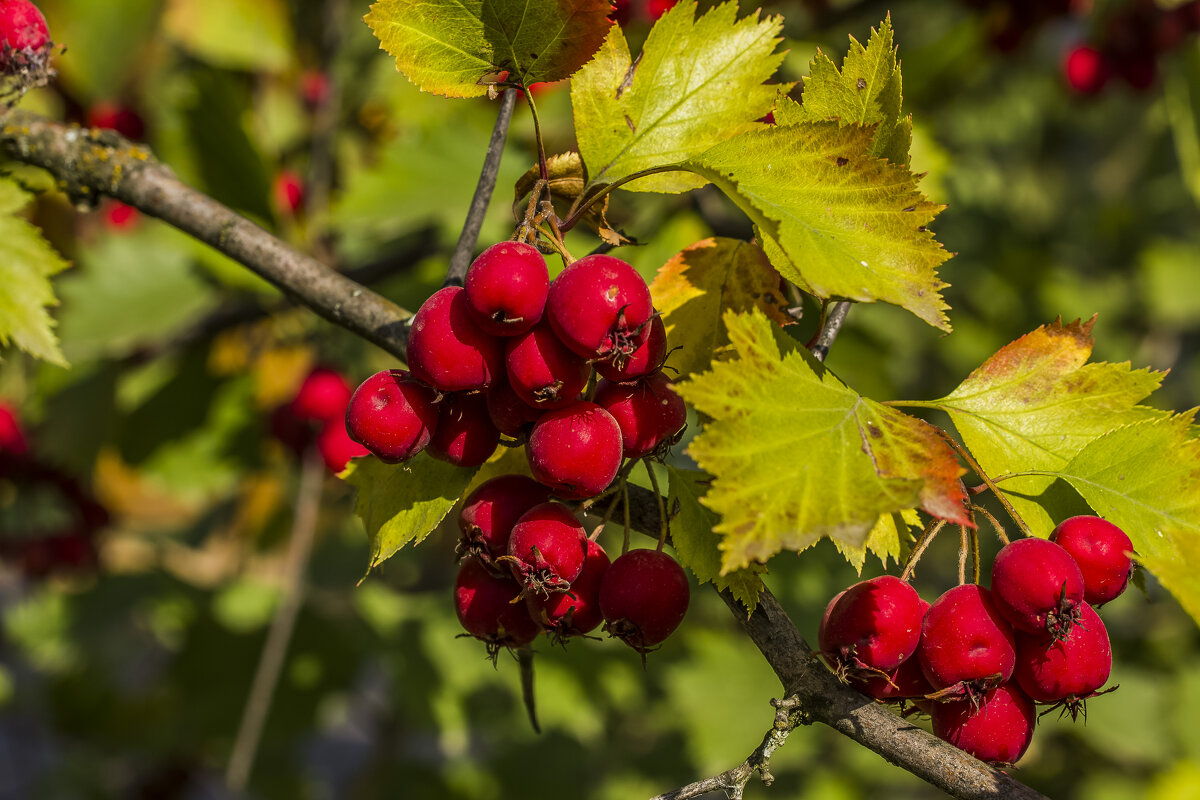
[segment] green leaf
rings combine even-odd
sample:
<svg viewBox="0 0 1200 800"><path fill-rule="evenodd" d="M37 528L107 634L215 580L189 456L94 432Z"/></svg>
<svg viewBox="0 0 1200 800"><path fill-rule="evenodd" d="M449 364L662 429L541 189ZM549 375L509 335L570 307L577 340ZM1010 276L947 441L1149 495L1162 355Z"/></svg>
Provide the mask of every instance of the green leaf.
<svg viewBox="0 0 1200 800"><path fill-rule="evenodd" d="M810 122L743 133L716 146L687 163L687 167L708 178L734 200L756 225L769 258L782 275L822 298L836 297L862 302L882 301L900 306L937 328L950 330L936 268L950 256L926 228L943 207L928 202L917 188L917 179L908 169L871 156L873 129L827 122Z"/></svg>
<svg viewBox="0 0 1200 800"><path fill-rule="evenodd" d="M695 20L696 3L680 2L658 19L635 63L620 27L613 27L598 54L572 81L572 101L579 148L593 183L608 183L643 170L681 162L736 134L765 126L755 121L769 113L782 86L765 84L782 61L783 53L776 53L782 21L778 16L760 20L756 14L737 21L736 3L723 3ZM694 175L671 173L642 177L626 187L635 191L680 192L702 186L706 181Z"/></svg>
<svg viewBox="0 0 1200 800"><path fill-rule="evenodd" d="M900 165L907 165L912 132L911 117L901 117L902 97L901 75L889 16L872 32L866 47L850 36L850 49L840 71L831 59L819 50L810 65L809 74L805 79L802 105L789 102L786 110L776 111L776 122L785 125L800 121L836 120L842 123L874 127L874 139L868 153Z"/></svg>
<svg viewBox="0 0 1200 800"><path fill-rule="evenodd" d="M1196 578L1200 560L1200 443L1192 426L1194 411L1128 425L1103 435L1083 447L1058 473L1067 480L1099 515L1122 528L1130 538L1140 561L1151 570L1196 621L1200 623L1200 579Z"/></svg>
<svg viewBox="0 0 1200 800"><path fill-rule="evenodd" d="M716 514L701 504L700 500L707 491L710 476L700 471L682 470L668 465L669 485L668 507L679 511L671 522L671 542L681 563L694 574L700 583L712 582L719 591L728 590L751 614L756 606L763 587L761 576L766 567L756 564L722 575L722 561L719 545L720 539L714 530L720 520Z"/></svg>
<svg viewBox="0 0 1200 800"><path fill-rule="evenodd" d="M758 310L745 314L727 313L724 320L736 356L679 386L677 391L702 414L711 417L687 451L714 479L703 504L723 517L715 532L721 535L723 573L766 559L782 549L801 550L824 536L860 548L881 515L919 506L936 517L967 523L960 477L964 472L949 447L932 426L867 399L852 391L803 349L782 350L771 322Z"/></svg>
<svg viewBox="0 0 1200 800"><path fill-rule="evenodd" d="M899 564L907 542L911 540L910 529L921 530L921 521L918 513L913 509L904 509L898 513L882 514L862 545L857 547L835 540L835 545L839 551L855 569L860 576L868 554L872 553L878 557L882 565L886 569L889 558Z"/></svg>
<svg viewBox="0 0 1200 800"><path fill-rule="evenodd" d="M669 365L677 370L681 378L707 368L714 354L729 344L722 318L727 310L742 312L756 307L781 327L794 321L784 310L787 304L778 273L771 267L761 249L745 241L722 238L708 238L694 244L678 254L660 268L650 287L655 309L660 310L671 346L681 348L669 358Z"/></svg>
<svg viewBox="0 0 1200 800"><path fill-rule="evenodd" d="M371 543L370 570L385 561L408 543L419 544L438 526L458 500L474 474L474 470L454 466L422 453L403 464L387 465L373 457L353 459L341 478L358 489L355 504L355 513L362 519Z"/></svg>
<svg viewBox="0 0 1200 800"><path fill-rule="evenodd" d="M163 18L163 27L167 34L192 54L214 65L227 69L281 71L290 65L294 48L287 4L279 0L169 0Z"/></svg>
<svg viewBox="0 0 1200 800"><path fill-rule="evenodd" d="M984 471L993 476L1033 470L1059 470L1093 439L1130 423L1164 417L1166 413L1137 404L1158 387L1164 373L1131 369L1130 364L1086 363L1093 348L1093 320L1085 323L1078 321L1064 325L1059 321L1039 328L1000 349L950 394L931 404L948 411L963 440ZM1055 479L1034 475L1005 481L1002 488L1036 534L1046 536L1069 508L1059 504L1072 500L1047 493Z"/></svg>
<svg viewBox="0 0 1200 800"><path fill-rule="evenodd" d="M525 85L536 82L552 82L571 76L598 50L611 24L607 17L612 7L604 0L398 0L378 0L364 19L380 41L381 47L396 59L397 69L422 90L450 97L480 96L487 92L487 83L495 82L502 72Z"/></svg>
<svg viewBox="0 0 1200 800"><path fill-rule="evenodd" d="M39 229L17 215L28 202L29 196L10 181L0 179L0 346L13 345L35 357L60 366L67 366L53 331L54 323L46 309L58 304L49 278L69 266L50 245L42 235Z"/></svg>

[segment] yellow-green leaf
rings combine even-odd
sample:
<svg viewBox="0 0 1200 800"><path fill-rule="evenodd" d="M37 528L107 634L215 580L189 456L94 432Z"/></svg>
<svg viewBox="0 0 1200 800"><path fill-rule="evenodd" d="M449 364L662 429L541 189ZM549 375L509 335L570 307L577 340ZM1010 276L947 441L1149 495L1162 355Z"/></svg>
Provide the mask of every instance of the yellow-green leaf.
<svg viewBox="0 0 1200 800"><path fill-rule="evenodd" d="M287 4L279 0L169 0L163 16L163 28L172 38L192 54L215 65L232 69L281 71L287 67L293 57L294 45Z"/></svg>
<svg viewBox="0 0 1200 800"><path fill-rule="evenodd" d="M716 532L721 535L722 570L726 572L766 559L782 549L800 550L825 535L852 547L861 547L881 515L917 507L943 519L967 523L960 479L963 472L952 451L931 425L859 396L801 348L786 346L787 337L756 309L747 314L726 313L724 320L735 355L677 387L679 392L700 413L710 418L687 451L714 480L702 503L722 516Z"/></svg>
<svg viewBox="0 0 1200 800"><path fill-rule="evenodd" d="M776 52L782 21L778 16L760 20L757 14L738 20L736 3L722 3L695 20L696 2L680 2L658 19L637 61L633 61L621 28L614 26L597 56L572 79L572 102L579 148L593 183L609 183L642 170L681 162L738 133L764 126L755 121L770 112L781 86L764 84L780 65L784 53ZM681 192L704 185L704 179L681 171L639 178L626 187L636 191Z"/></svg>
<svg viewBox="0 0 1200 800"><path fill-rule="evenodd" d="M694 244L678 254L660 268L650 288L655 308L661 312L670 345L678 348L667 361L683 377L707 368L714 355L729 344L722 317L727 310L742 312L757 307L780 327L792 323L792 318L786 312L787 303L781 287L780 276L771 266L760 248L744 241L724 238L708 238Z"/></svg>
<svg viewBox="0 0 1200 800"><path fill-rule="evenodd" d="M862 545L855 547L835 539L835 544L838 550L856 570L860 576L868 554L876 555L886 570L889 559L899 564L906 547L912 536L910 529L920 530L921 522L918 512L914 509L906 509L896 513L881 515Z"/></svg>
<svg viewBox="0 0 1200 800"><path fill-rule="evenodd" d="M53 330L54 323L46 309L58 304L49 278L69 266L42 236L40 230L16 214L28 203L29 196L9 180L0 180L0 346L13 345L31 355L59 366L67 366Z"/></svg>
<svg viewBox="0 0 1200 800"><path fill-rule="evenodd" d="M602 43L611 24L607 17L611 10L607 0L377 0L364 19L380 41L381 47L396 59L397 69L423 90L450 97L482 96L502 73L524 85L567 78L588 61Z"/></svg>

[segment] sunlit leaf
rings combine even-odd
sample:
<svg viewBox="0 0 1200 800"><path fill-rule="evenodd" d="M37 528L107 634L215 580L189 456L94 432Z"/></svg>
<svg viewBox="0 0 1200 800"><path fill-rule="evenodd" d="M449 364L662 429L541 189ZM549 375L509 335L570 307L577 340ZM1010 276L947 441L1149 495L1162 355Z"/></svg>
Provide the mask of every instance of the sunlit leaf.
<svg viewBox="0 0 1200 800"><path fill-rule="evenodd" d="M915 509L905 509L898 513L881 515L861 546L855 547L837 540L833 541L838 550L856 570L861 575L868 553L877 556L885 570L890 559L898 565L911 537L910 529L921 529L921 520Z"/></svg>
<svg viewBox="0 0 1200 800"><path fill-rule="evenodd" d="M216 66L232 69L281 71L291 62L293 47L288 5L280 0L168 0L162 23L167 34L194 55Z"/></svg>
<svg viewBox="0 0 1200 800"><path fill-rule="evenodd" d="M28 195L10 181L0 179L0 346L13 345L31 355L59 366L67 366L53 330L54 323L46 309L58 304L49 278L69 266L48 243L37 228L17 215L29 200Z"/></svg>

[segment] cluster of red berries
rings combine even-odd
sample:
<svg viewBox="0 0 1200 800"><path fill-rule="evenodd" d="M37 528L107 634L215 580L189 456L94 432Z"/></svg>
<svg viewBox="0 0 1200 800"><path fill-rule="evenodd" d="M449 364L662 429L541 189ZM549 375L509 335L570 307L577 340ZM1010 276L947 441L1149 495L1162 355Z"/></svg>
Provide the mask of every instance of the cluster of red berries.
<svg viewBox="0 0 1200 800"><path fill-rule="evenodd" d="M1125 589L1132 570L1132 543L1120 528L1097 517L1081 516L1062 521L1048 540L1033 538L1017 539L1001 549L993 562L990 591L972 583L956 586L928 605L907 582L891 575L857 583L834 597L827 607L819 632L820 649L837 674L868 695L889 702L910 703L931 716L934 734L983 760L1008 765L1020 758L1030 743L1036 719L1035 704L1047 704L1077 715L1086 699L1099 694L1111 671L1111 648L1107 632L1094 608L1117 597Z"/></svg>
<svg viewBox="0 0 1200 800"><path fill-rule="evenodd" d="M1146 90L1154 84L1158 74L1158 58L1181 45L1200 28L1200 3L1192 0L1169 9L1152 2L1133 2L1115 10L1105 22L1095 41L1076 45L1068 51L1063 62L1063 74L1070 88L1078 93L1093 94L1102 90L1113 76L1119 77L1136 90Z"/></svg>
<svg viewBox="0 0 1200 800"><path fill-rule="evenodd" d="M385 370L367 379L353 394L345 420L351 436L386 463L402 462L427 449L431 456L463 467L479 466L493 454L503 435L524 443L532 475L561 499L578 500L597 496L612 484L624 459L636 459L657 453L674 443L685 424L686 408L661 369L667 351L664 325L654 311L647 285L629 263L607 255L590 255L572 263L551 283L544 258L533 245L505 241L487 248L468 268L464 287L446 287L433 294L414 315L407 346L408 370ZM594 380L593 370L601 376L587 400L579 398Z"/></svg>
<svg viewBox="0 0 1200 800"><path fill-rule="evenodd" d="M687 577L678 563L662 551L647 549L629 550L613 562L567 506L551 501L549 488L522 475L505 475L487 481L466 498L458 519L461 535L459 551L464 557L455 583L455 609L464 630L485 643L493 660L501 647L516 648L529 645L542 630L561 643L573 637L586 636L604 621L604 630L644 655L671 635L686 614L690 595Z"/></svg>
<svg viewBox="0 0 1200 800"><path fill-rule="evenodd" d="M334 473L342 472L350 458L367 455L367 451L349 437L344 422L352 391L346 379L333 368L317 365L303 380L292 400L276 408L270 416L271 432L299 457L310 447L316 446L327 466Z"/></svg>
<svg viewBox="0 0 1200 800"><path fill-rule="evenodd" d="M108 523L109 513L75 477L44 461L34 453L15 410L5 403L0 403L0 559L19 567L26 576L39 579L53 573L86 571L95 568L98 562L95 535Z"/></svg>
<svg viewBox="0 0 1200 800"><path fill-rule="evenodd" d="M23 82L33 86L49 75L49 58L53 47L45 18L37 7L28 0L0 0L0 72L5 76L14 77Z"/></svg>

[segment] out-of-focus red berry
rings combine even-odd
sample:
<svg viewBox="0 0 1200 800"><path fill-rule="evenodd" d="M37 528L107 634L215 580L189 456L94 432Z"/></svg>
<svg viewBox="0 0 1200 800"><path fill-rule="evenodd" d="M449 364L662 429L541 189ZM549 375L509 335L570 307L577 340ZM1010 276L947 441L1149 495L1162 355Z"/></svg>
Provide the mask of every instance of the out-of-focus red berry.
<svg viewBox="0 0 1200 800"><path fill-rule="evenodd" d="M132 140L140 140L144 137L145 125L141 116L131 109L111 101L100 101L91 107L87 113L87 123L90 127L113 130L125 137Z"/></svg>
<svg viewBox="0 0 1200 800"><path fill-rule="evenodd" d="M1110 69L1106 59L1101 51L1088 45L1078 45L1069 51L1063 63L1063 73L1068 85L1073 91L1083 94L1093 94L1101 90L1109 79Z"/></svg>
<svg viewBox="0 0 1200 800"><path fill-rule="evenodd" d="M273 185L273 197L276 208L281 212L290 216L299 213L304 203L305 193L303 181L298 174L290 170L282 170L276 176Z"/></svg>

